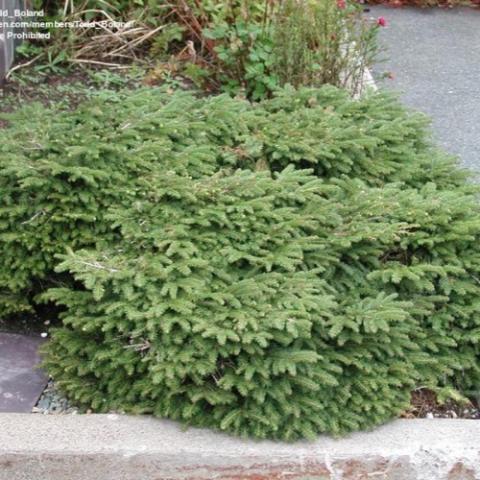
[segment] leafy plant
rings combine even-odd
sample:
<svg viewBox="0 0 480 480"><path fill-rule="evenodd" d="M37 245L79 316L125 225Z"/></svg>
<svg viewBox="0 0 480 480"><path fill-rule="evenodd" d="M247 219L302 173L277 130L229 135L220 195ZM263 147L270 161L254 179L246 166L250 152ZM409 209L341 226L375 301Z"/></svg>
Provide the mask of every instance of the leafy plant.
<svg viewBox="0 0 480 480"><path fill-rule="evenodd" d="M65 61L67 58L67 53L64 51L59 52L58 54L54 54L52 50L48 50L46 53L46 57L45 61L41 63L34 66L34 70L38 72L42 72L54 74L62 74L65 70Z"/></svg>
<svg viewBox="0 0 480 480"><path fill-rule="evenodd" d="M213 30L203 30L205 37L217 41L219 46L215 47L216 58L219 63L218 67L220 71L217 78L221 85L221 89L231 94L235 94L243 91L245 95L254 100L262 99L278 87L278 78L271 73L273 44L271 39L263 26L249 23L239 20L233 25L217 25Z"/></svg>
<svg viewBox="0 0 480 480"><path fill-rule="evenodd" d="M318 86L329 84L348 89L354 92L360 92L364 78L365 70L376 59L378 52L376 37L378 26L372 25L370 21L364 17L362 8L356 1L306 0L284 0L273 20L272 44L275 45L271 71L277 75L281 84L290 84L296 87L303 86Z"/></svg>
<svg viewBox="0 0 480 480"><path fill-rule="evenodd" d="M376 35L378 27L362 16L362 8L354 1L344 2L299 0L283 0L279 2L252 2L247 5L243 1L228 2L229 8L217 9L213 15L208 9L190 8L183 1L183 10L189 14L179 15L189 33L192 44L197 46L196 55L188 60L198 63L204 67L211 81L223 90L233 94L241 93L254 100L269 97L275 89L286 84L297 86L319 86L328 83L358 93L361 88L366 67L371 64L378 54Z"/></svg>
<svg viewBox="0 0 480 480"><path fill-rule="evenodd" d="M52 32L54 38L48 48L48 61L38 67L42 69L57 69L60 63L73 63L119 67L122 63L141 62L152 65L154 70L171 68L191 79L194 83L210 92L224 91L233 95L240 94L254 100L270 97L275 89L286 84L318 86L328 83L358 92L365 68L377 55L376 38L377 26L370 23L361 15L361 8L352 0L335 2L330 0L283 0L276 2L269 0L237 0L221 1L175 0L171 2L101 2L85 1L74 5L70 3L57 5L57 18L64 20L89 20L93 26L86 29L63 29ZM119 22L117 26L105 27L102 21ZM52 5L51 13L56 12Z"/></svg>

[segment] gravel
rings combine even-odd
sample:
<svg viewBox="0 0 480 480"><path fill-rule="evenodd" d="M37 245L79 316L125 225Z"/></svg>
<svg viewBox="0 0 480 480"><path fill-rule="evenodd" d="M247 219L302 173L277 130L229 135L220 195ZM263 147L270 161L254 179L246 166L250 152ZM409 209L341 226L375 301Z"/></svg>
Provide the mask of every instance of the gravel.
<svg viewBox="0 0 480 480"><path fill-rule="evenodd" d="M32 413L51 414L76 414L80 412L80 409L72 405L56 388L53 381L49 380L47 386L38 401L36 405L32 410Z"/></svg>

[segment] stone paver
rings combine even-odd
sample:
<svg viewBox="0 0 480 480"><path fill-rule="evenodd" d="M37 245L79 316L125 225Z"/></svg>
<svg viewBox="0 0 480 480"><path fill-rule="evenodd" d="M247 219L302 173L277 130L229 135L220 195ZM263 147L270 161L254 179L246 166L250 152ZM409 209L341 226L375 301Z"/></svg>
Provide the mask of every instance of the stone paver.
<svg viewBox="0 0 480 480"><path fill-rule="evenodd" d="M437 142L450 152L459 156L463 165L476 170L480 173L480 10L467 8L445 9L424 9L406 8L396 9L377 6L371 8L369 15L376 17L383 16L387 19L388 26L380 30L380 42L386 49L384 55L387 61L376 66L373 74L378 80L382 72L390 71L395 76L393 80L378 81L380 86L401 92L404 103L431 116L433 120L433 129Z"/></svg>
<svg viewBox="0 0 480 480"><path fill-rule="evenodd" d="M37 367L40 361L37 350L43 340L41 338L15 334L0 333L0 412L30 412L37 401L47 382L47 376Z"/></svg>

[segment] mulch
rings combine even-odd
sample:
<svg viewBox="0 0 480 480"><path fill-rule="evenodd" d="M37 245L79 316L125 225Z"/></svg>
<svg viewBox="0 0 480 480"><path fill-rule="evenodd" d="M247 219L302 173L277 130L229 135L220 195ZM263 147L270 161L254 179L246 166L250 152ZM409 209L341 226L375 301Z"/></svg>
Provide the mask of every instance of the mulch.
<svg viewBox="0 0 480 480"><path fill-rule="evenodd" d="M402 418L451 418L474 419L480 419L480 406L478 400L471 399L469 403L462 404L452 401L448 401L442 404L438 401L436 394L432 391L427 389L419 389L412 392L411 399L411 408L401 415Z"/></svg>

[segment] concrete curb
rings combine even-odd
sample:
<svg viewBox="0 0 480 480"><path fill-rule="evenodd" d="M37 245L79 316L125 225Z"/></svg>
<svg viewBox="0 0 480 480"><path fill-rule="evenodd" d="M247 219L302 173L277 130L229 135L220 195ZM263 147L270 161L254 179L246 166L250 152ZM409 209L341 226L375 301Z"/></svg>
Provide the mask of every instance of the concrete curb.
<svg viewBox="0 0 480 480"><path fill-rule="evenodd" d="M177 423L144 416L102 415L60 415L0 414L0 480L223 480L368 480L472 480L480 478L480 422L473 420L436 419L432 420L398 420L368 433L357 433L341 440L322 436L314 442L300 442L289 444L266 441L259 442L243 440L205 430L193 428L183 431Z"/></svg>

